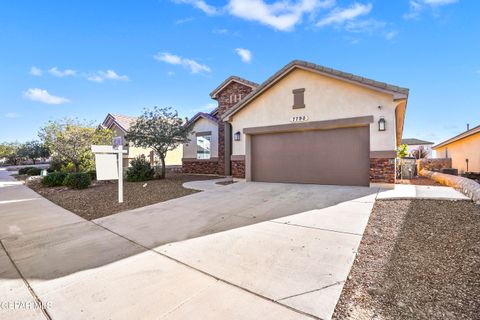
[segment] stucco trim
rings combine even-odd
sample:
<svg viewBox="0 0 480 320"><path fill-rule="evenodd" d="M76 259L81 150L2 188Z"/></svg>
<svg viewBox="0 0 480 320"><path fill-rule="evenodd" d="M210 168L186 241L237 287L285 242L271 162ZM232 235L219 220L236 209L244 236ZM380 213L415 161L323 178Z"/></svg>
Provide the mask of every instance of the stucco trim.
<svg viewBox="0 0 480 320"><path fill-rule="evenodd" d="M244 155L231 155L231 160L234 161L244 161L246 158L246 156Z"/></svg>
<svg viewBox="0 0 480 320"><path fill-rule="evenodd" d="M218 161L218 157L212 157L209 159L205 159L189 158L182 158L182 162L200 161L203 162L214 161Z"/></svg>
<svg viewBox="0 0 480 320"><path fill-rule="evenodd" d="M375 158L384 158L395 159L397 155L397 152L394 150L385 150L383 151L370 151L370 159Z"/></svg>
<svg viewBox="0 0 480 320"><path fill-rule="evenodd" d="M374 116L361 116L363 117L358 117L318 121L277 125L257 127L244 128L243 133L248 135L253 134L271 133L278 132L283 132L303 130L324 130L340 128L347 127L364 126L374 122Z"/></svg>
<svg viewBox="0 0 480 320"><path fill-rule="evenodd" d="M199 136L205 136L212 135L212 132L210 131L204 131L202 132L197 132L194 134L198 137Z"/></svg>

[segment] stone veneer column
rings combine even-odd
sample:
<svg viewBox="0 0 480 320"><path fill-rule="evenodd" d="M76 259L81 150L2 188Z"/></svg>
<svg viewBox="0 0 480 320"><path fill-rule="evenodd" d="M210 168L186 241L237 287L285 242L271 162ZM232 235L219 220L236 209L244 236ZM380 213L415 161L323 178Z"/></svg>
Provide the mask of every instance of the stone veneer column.
<svg viewBox="0 0 480 320"><path fill-rule="evenodd" d="M395 183L396 177L396 158L370 158L370 183Z"/></svg>

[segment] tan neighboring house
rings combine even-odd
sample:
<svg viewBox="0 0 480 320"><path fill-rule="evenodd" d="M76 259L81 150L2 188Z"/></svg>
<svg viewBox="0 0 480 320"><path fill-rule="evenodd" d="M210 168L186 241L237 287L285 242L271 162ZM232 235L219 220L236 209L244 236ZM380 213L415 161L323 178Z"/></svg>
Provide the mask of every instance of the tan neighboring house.
<svg viewBox="0 0 480 320"><path fill-rule="evenodd" d="M137 147L125 140L125 136L132 124L136 121L136 117L109 113L106 117L102 124L102 126L113 131L115 137L122 137L123 145L128 149L128 153L124 155L124 166L127 167L132 159L139 156L143 157L149 161L151 165L158 165L159 160L152 149L141 148ZM181 146L172 151L169 151L165 160L167 166L181 165L182 161L183 147Z"/></svg>
<svg viewBox="0 0 480 320"><path fill-rule="evenodd" d="M460 174L467 172L480 172L480 125L479 125L432 147L436 152L436 158L452 158L452 167L458 170Z"/></svg>
<svg viewBox="0 0 480 320"><path fill-rule="evenodd" d="M294 60L285 66L260 85L251 85L248 95L238 94L221 86L213 93L224 97L219 100L220 115L217 124L223 135L219 135L218 160L219 172L238 177L245 177L247 181L328 184L335 185L355 185L368 186L371 182L395 183L395 167L396 148L401 144L404 120L409 90L404 88L373 80L303 61ZM196 148L184 149L184 158L196 157L201 150L201 139L197 139ZM238 78L239 87L252 83L237 77L231 77L231 82ZM203 129L197 130L197 123L208 123L197 120L193 130L202 134ZM240 97L239 101L228 105L221 101L234 101L236 97ZM200 174L203 168L199 165L195 170ZM199 164L203 161L197 157Z"/></svg>

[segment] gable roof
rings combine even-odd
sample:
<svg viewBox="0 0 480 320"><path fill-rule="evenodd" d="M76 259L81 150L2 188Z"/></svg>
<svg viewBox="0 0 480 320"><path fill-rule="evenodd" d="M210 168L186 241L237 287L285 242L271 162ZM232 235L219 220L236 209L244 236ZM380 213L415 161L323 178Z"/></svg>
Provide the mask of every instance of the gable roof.
<svg viewBox="0 0 480 320"><path fill-rule="evenodd" d="M480 133L480 125L479 125L458 135L453 137L438 144L432 147L434 149L436 149L445 146L449 144L460 140L466 138L475 134Z"/></svg>
<svg viewBox="0 0 480 320"><path fill-rule="evenodd" d="M102 125L107 128L111 128L112 125L115 124L123 131L127 133L131 126L137 119L137 117L130 116L118 114L111 114L109 113L103 122Z"/></svg>
<svg viewBox="0 0 480 320"><path fill-rule="evenodd" d="M239 111L251 101L285 76L295 69L301 69L311 71L330 77L367 87L374 90L392 94L394 99L397 100L406 99L409 93L409 89L381 82L355 75L319 65L300 60L293 60L265 81L231 109L224 114L223 118L225 119Z"/></svg>
<svg viewBox="0 0 480 320"><path fill-rule="evenodd" d="M207 120L209 120L215 123L216 125L218 122L218 118L217 118L211 114L206 113L202 112L198 112L194 117L185 123L184 126L188 126L191 125L197 121L198 119L203 118Z"/></svg>
<svg viewBox="0 0 480 320"><path fill-rule="evenodd" d="M403 144L412 145L432 145L435 143L427 141L414 138L404 138L406 139L402 139L401 143Z"/></svg>
<svg viewBox="0 0 480 320"><path fill-rule="evenodd" d="M254 89L259 86L258 85L257 83L253 82L237 76L231 76L225 80L216 88L210 93L210 95L212 99L216 99L218 93L228 85L232 82L236 82L250 87Z"/></svg>

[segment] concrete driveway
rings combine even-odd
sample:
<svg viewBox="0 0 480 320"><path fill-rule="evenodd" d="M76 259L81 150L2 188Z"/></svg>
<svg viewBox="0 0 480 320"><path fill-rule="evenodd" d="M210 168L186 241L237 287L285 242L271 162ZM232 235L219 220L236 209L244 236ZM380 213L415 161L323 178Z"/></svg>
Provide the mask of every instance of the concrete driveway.
<svg viewBox="0 0 480 320"><path fill-rule="evenodd" d="M46 200L0 171L0 302L36 301L49 305L45 311L0 306L0 319L133 319L305 319L330 317L352 264L378 190L374 188L239 182L166 202L114 215L94 221L86 221Z"/></svg>

